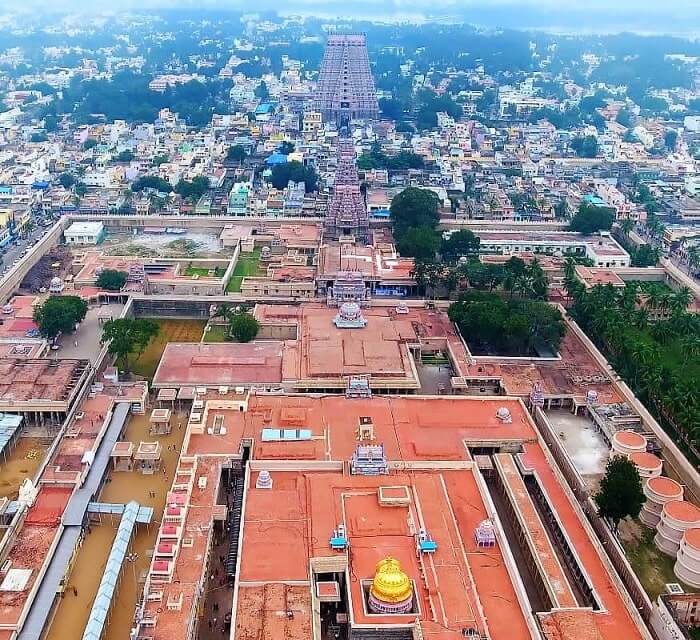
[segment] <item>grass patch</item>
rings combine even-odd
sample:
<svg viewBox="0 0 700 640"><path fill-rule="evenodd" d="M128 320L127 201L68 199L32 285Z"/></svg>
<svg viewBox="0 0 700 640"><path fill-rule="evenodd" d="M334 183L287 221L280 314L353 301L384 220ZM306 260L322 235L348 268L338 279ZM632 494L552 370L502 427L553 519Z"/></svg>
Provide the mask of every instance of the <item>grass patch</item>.
<svg viewBox="0 0 700 640"><path fill-rule="evenodd" d="M241 289L241 285L243 278L258 275L261 249L256 249L251 253L240 253L239 257L230 280L226 287L226 291L232 293L239 293Z"/></svg>
<svg viewBox="0 0 700 640"><path fill-rule="evenodd" d="M132 357L130 361L132 373L152 380L165 348L169 342L199 342L206 324L205 320L164 320L152 319L159 325L160 329L158 336L152 340L141 355L137 358ZM122 368L122 363L118 361L117 365Z"/></svg>
<svg viewBox="0 0 700 640"><path fill-rule="evenodd" d="M201 267L188 266L185 270L184 273L185 276L192 276L197 275L201 277L210 277L209 273L211 270L207 268ZM213 270L214 272L213 277L221 278L225 275L226 269L221 267L217 267Z"/></svg>
<svg viewBox="0 0 700 640"><path fill-rule="evenodd" d="M227 338L227 327L220 325L210 325L208 331L204 333L203 341L209 343L218 343L230 341Z"/></svg>
<svg viewBox="0 0 700 640"><path fill-rule="evenodd" d="M673 570L675 559L661 552L656 546L654 542L655 531L643 527L639 538L622 541L627 557L641 584L651 599L655 600L665 589L666 583L680 583L679 579L675 575Z"/></svg>
<svg viewBox="0 0 700 640"><path fill-rule="evenodd" d="M662 293L673 294L674 290L669 285L662 281L651 281L634 280L626 282L629 284L635 284L641 293L645 293L656 290Z"/></svg>

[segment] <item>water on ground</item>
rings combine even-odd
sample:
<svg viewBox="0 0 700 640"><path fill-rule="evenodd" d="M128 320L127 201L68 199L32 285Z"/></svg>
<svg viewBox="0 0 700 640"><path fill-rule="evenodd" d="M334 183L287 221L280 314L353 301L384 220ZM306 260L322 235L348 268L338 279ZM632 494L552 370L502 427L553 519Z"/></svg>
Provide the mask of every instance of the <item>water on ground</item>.
<svg viewBox="0 0 700 640"><path fill-rule="evenodd" d="M136 471L122 472L111 471L99 498L101 502L124 503L134 500L155 510L151 525L137 525L130 550L135 556L135 560L125 562L115 600L118 604L112 608L103 640L123 640L129 637L137 601L143 590L143 579L148 569L165 503L166 495L171 485L185 432L187 417L186 412L174 412L171 421L172 431L169 435L156 436L149 433L150 410L144 415L130 415L124 439L133 442L136 449L140 441L161 441L163 470L151 475L144 475ZM107 516L101 525L93 525L77 555L76 562L70 576L65 596L61 601L50 629L49 640L81 637L90 612L118 524L117 518L111 523ZM71 589L76 585L77 595Z"/></svg>
<svg viewBox="0 0 700 640"><path fill-rule="evenodd" d="M48 447L47 440L31 437L20 437L6 459L0 463L0 497L6 497L12 500L17 497L19 487L25 478L32 478L39 467L45 456Z"/></svg>

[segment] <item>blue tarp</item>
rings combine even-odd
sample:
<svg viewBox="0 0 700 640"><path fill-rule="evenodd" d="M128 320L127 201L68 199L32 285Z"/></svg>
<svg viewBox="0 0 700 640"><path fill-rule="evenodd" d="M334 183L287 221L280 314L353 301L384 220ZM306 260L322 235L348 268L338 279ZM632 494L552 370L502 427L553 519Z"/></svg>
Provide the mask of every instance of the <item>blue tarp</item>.
<svg viewBox="0 0 700 640"><path fill-rule="evenodd" d="M117 588L120 574L128 552L130 541L134 531L140 506L137 502L131 501L125 507L107 562L90 614L83 636L83 640L100 640L102 636Z"/></svg>
<svg viewBox="0 0 700 640"><path fill-rule="evenodd" d="M0 414L0 453L4 452L4 450L13 439L23 420L23 416L12 414Z"/></svg>
<svg viewBox="0 0 700 640"><path fill-rule="evenodd" d="M281 164L288 162L288 156L278 152L275 152L266 159L266 164L270 166Z"/></svg>

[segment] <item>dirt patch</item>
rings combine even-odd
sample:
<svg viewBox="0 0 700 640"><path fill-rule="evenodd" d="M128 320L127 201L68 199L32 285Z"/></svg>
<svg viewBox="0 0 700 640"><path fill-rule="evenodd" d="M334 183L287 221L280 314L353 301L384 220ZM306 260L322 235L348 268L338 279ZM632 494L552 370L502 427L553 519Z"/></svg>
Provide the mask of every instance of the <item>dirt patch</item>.
<svg viewBox="0 0 700 640"><path fill-rule="evenodd" d="M42 288L48 288L52 278L57 276L63 278L69 272L73 257L71 253L66 246L58 245L41 258L30 270L25 277L20 286L20 290L36 293Z"/></svg>

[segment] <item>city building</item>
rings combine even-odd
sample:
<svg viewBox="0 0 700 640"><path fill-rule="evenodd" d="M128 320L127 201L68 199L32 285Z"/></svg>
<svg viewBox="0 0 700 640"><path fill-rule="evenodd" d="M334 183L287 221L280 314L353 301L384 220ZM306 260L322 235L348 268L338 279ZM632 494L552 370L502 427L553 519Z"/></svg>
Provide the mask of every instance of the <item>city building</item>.
<svg viewBox="0 0 700 640"><path fill-rule="evenodd" d="M105 233L105 228L102 222L96 221L94 222L73 222L64 232L64 237L67 244L72 245L97 245L103 240Z"/></svg>

